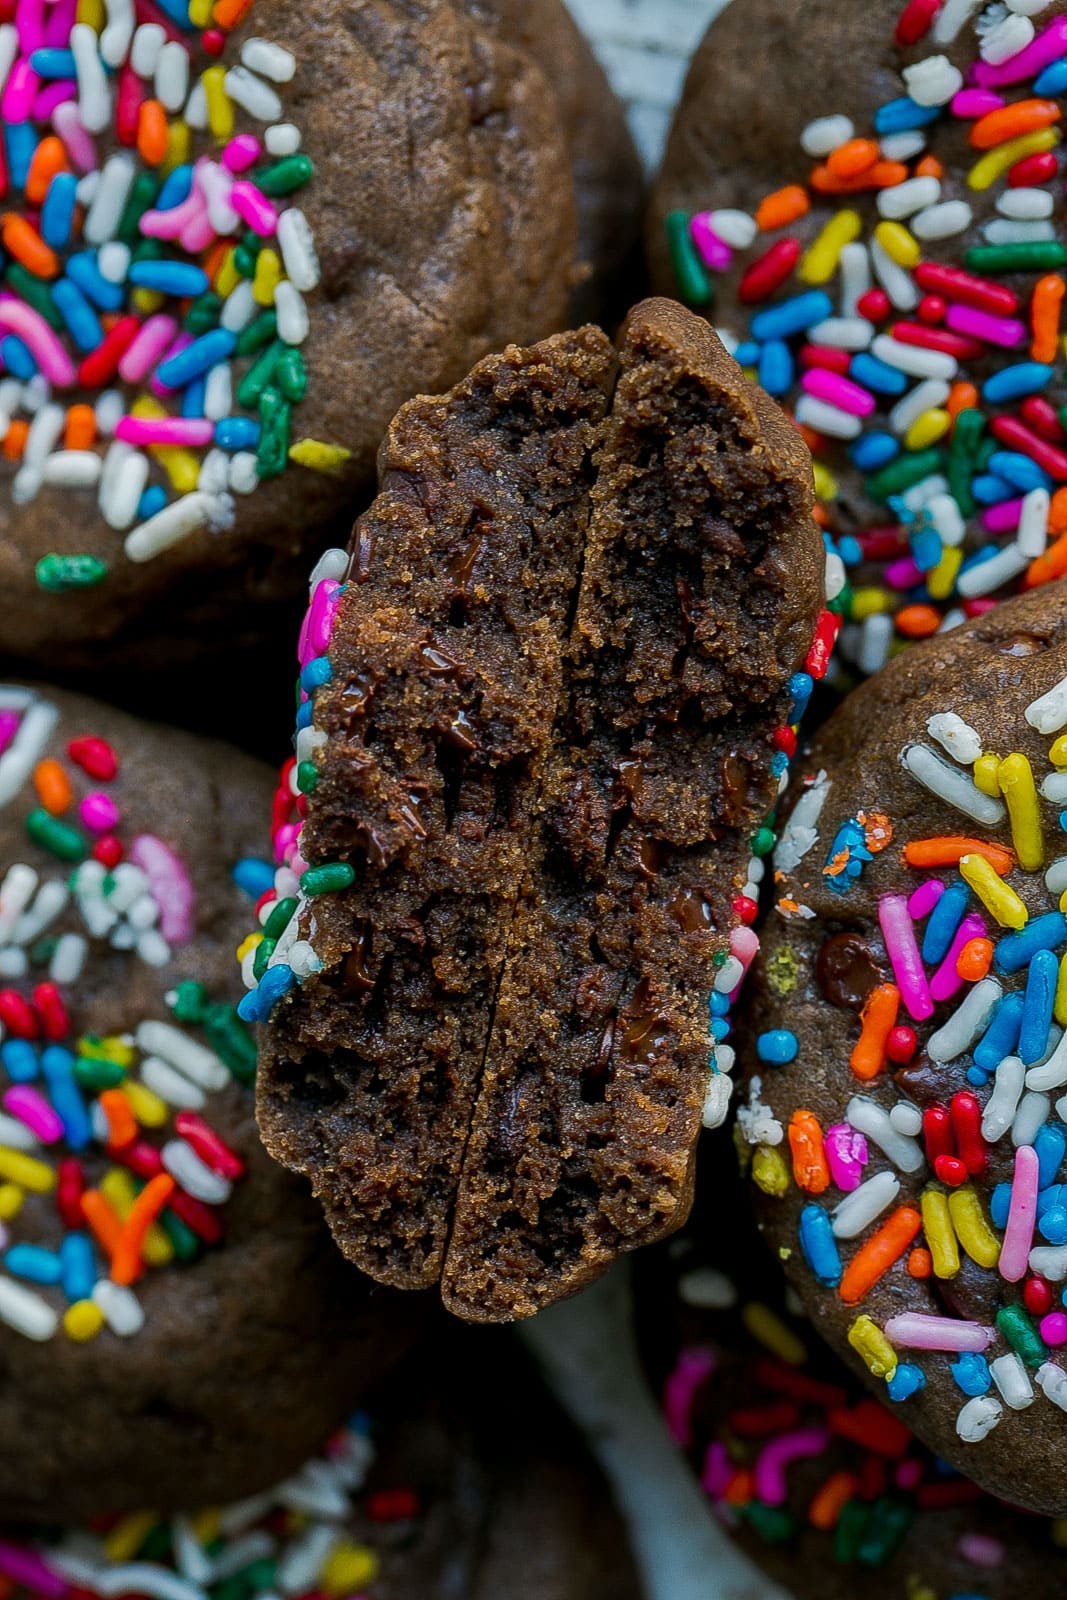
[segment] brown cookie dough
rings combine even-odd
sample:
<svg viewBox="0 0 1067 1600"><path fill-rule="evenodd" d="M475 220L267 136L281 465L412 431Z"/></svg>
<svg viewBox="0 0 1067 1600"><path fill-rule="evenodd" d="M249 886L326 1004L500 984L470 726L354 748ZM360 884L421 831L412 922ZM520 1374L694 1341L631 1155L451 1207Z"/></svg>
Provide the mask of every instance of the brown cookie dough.
<svg viewBox="0 0 1067 1600"><path fill-rule="evenodd" d="M10 1443L0 1454L0 1507L5 1515L51 1519L134 1509L149 1501L159 1511L253 1491L291 1471L404 1349L413 1310L359 1277L338 1257L309 1197L261 1149L253 1117L254 1042L235 1015L233 950L251 904L232 872L256 889L273 875L261 858L270 785L266 770L227 749L131 719L81 697L7 685L0 690L0 1207L0 1430ZM137 1210L155 1220L138 1247Z"/></svg>
<svg viewBox="0 0 1067 1600"><path fill-rule="evenodd" d="M20 464L8 460L0 536L0 587L11 603L2 645L7 654L74 671L119 662L158 670L161 640L173 661L240 651L268 635L298 594L308 552L372 485L376 451L391 415L414 392L440 390L511 336L528 341L565 324L572 293L596 288L632 240L638 188L620 111L594 61L553 0L542 0L521 30L509 7L377 1L353 8L325 0L298 7L260 0L216 56L188 33L191 133L189 160L199 163L185 211L210 190L212 215L244 254L216 280L215 234L140 239L129 273L142 272L146 248L195 277L204 262L221 299L237 286L240 301L223 312L183 280L154 301L132 283L88 283L106 323L116 315L184 319L195 337L224 336L208 370L231 368L232 410L217 382L206 402L183 369L163 368L173 392L148 387L159 361L129 363L96 382L60 384L60 351L52 397L63 407L111 393L102 430L80 416L67 452L63 425L38 427ZM189 418L237 417L235 439L189 441L184 458L151 459L146 486L165 489L169 506L137 505L146 444L135 439L97 484L57 486L95 471L84 453L106 456L109 429L138 402ZM139 153L118 148L109 120L95 147L102 183L123 186L131 169L158 190ZM250 172L240 144L231 160L246 189L235 226L219 159L231 134L260 141ZM99 218L57 255L115 246L104 266L119 273L122 249ZM266 323L278 257L289 280L277 346ZM227 78L230 106L203 108L203 72ZM17 456L25 415L21 385L3 400L18 425L5 444ZM44 304L80 373L86 356L48 303ZM141 66L154 52L138 34L132 46ZM532 30L547 46L539 52L517 35ZM117 80L156 86L123 66ZM86 557L77 568L47 560L54 555ZM241 348L225 351L225 333L235 333ZM150 213L165 231L170 209ZM290 54L271 56L262 40Z"/></svg>
<svg viewBox="0 0 1067 1600"><path fill-rule="evenodd" d="M485 360L451 395L404 407L382 453L382 494L356 527L351 557L318 581L300 649L305 671L295 781L306 797L306 823L278 831L275 846L304 870L302 899L246 1015L271 1018L258 1105L263 1136L278 1158L310 1177L343 1251L377 1278L409 1288L440 1282L447 1306L472 1321L519 1318L596 1276L615 1256L679 1225L688 1207L691 1155L709 1084L708 993L730 955L753 832L775 797L790 674L809 651L823 573L802 448L699 321L671 302L649 301L630 314L617 350L594 328Z"/></svg>

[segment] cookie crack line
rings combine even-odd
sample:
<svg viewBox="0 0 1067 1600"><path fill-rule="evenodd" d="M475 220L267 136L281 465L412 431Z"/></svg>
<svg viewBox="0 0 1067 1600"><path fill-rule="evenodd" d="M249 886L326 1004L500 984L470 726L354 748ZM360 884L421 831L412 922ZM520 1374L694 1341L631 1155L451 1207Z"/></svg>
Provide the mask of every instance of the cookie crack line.
<svg viewBox="0 0 1067 1600"><path fill-rule="evenodd" d="M749 841L772 805L794 736L787 723L812 677L791 671L810 649L824 573L803 448L772 406L746 383L704 323L670 302L652 301L633 311L616 351L590 328L485 361L451 395L405 406L388 436L379 499L357 525L351 556L333 553L317 571L301 645L303 702L296 751L275 811L279 877L263 913L263 937L246 951L246 1018L269 1021L259 1091L260 1126L274 1155L311 1178L342 1249L374 1277L408 1287L439 1283L448 1308L474 1321L523 1317L594 1276L616 1255L679 1225L688 1210L694 1142L703 1116L721 1120L728 1094L725 1010L758 943L749 927L761 869Z"/></svg>

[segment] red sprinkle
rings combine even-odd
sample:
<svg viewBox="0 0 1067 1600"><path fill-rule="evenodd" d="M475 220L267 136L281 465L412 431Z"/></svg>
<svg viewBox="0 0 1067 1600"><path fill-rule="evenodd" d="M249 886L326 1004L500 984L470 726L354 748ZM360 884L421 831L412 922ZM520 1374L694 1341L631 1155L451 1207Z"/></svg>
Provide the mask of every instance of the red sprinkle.
<svg viewBox="0 0 1067 1600"><path fill-rule="evenodd" d="M893 1459L903 1456L913 1440L907 1427L874 1400L864 1399L849 1408L835 1408L828 1411L827 1425L835 1434L858 1443L880 1455Z"/></svg>
<svg viewBox="0 0 1067 1600"><path fill-rule="evenodd" d="M1008 173L1008 183L1010 187L1024 187L1039 186L1054 179L1057 173L1057 162L1055 154L1051 152L1043 152L1026 157L1011 167Z"/></svg>
<svg viewBox="0 0 1067 1600"><path fill-rule="evenodd" d="M759 909L757 903L746 896L741 895L734 897L732 903L732 912L745 926L751 926L757 918Z"/></svg>
<svg viewBox="0 0 1067 1600"><path fill-rule="evenodd" d="M865 530L855 536L865 558L872 561L886 561L905 554L909 547L906 533L898 526Z"/></svg>
<svg viewBox="0 0 1067 1600"><path fill-rule="evenodd" d="M86 1187L85 1175L79 1162L72 1158L65 1158L59 1161L57 1172L56 1205L63 1223L69 1230L81 1230L84 1226L84 1217L81 1205L81 1197Z"/></svg>
<svg viewBox="0 0 1067 1600"><path fill-rule="evenodd" d="M879 288L873 288L858 298L856 307L858 314L874 322L881 322L890 314L891 304L885 291Z"/></svg>
<svg viewBox="0 0 1067 1600"><path fill-rule="evenodd" d="M923 38L929 30L935 17L941 9L942 0L909 0L898 20L895 32L896 43L903 46L913 45Z"/></svg>
<svg viewBox="0 0 1067 1600"><path fill-rule="evenodd" d="M66 1038L70 1030L70 1021L63 1001L58 989L54 984L47 982L36 986L33 991L33 1003L41 1023L45 1038L54 1042L58 1042Z"/></svg>
<svg viewBox="0 0 1067 1600"><path fill-rule="evenodd" d="M984 1497L984 1492L978 1485L960 1476L945 1480L936 1480L923 1485L918 1489L916 1497L919 1507L923 1509L943 1509L969 1504Z"/></svg>
<svg viewBox="0 0 1067 1600"><path fill-rule="evenodd" d="M938 1155L933 1164L935 1174L940 1181L951 1187L958 1187L966 1181L967 1175L967 1169L965 1163L958 1156L949 1154Z"/></svg>
<svg viewBox="0 0 1067 1600"><path fill-rule="evenodd" d="M189 1144L204 1163L225 1178L233 1180L242 1176L247 1167L241 1159L201 1117L192 1111L184 1110L178 1113L175 1119L176 1132Z"/></svg>
<svg viewBox="0 0 1067 1600"><path fill-rule="evenodd" d="M140 109L146 96L140 79L127 61L120 70L116 97L115 120L116 133L120 144L129 147L136 144Z"/></svg>
<svg viewBox="0 0 1067 1600"><path fill-rule="evenodd" d="M1023 1291L1023 1297L1026 1308L1033 1316L1045 1316L1051 1309L1055 1300L1050 1286L1044 1279L1037 1276L1027 1278Z"/></svg>
<svg viewBox="0 0 1067 1600"><path fill-rule="evenodd" d="M881 1498L888 1488L888 1471L886 1463L880 1460L875 1455L867 1455L862 1459L857 1476L858 1480L857 1488L859 1497L864 1501L873 1502Z"/></svg>
<svg viewBox="0 0 1067 1600"><path fill-rule="evenodd" d="M934 1105L926 1109L923 1114L923 1129L927 1158L932 1165L941 1157L954 1155L954 1150L950 1114L944 1105Z"/></svg>
<svg viewBox="0 0 1067 1600"><path fill-rule="evenodd" d="M729 1424L732 1431L740 1437L751 1438L762 1438L794 1428L800 1420L800 1407L796 1402L786 1399L759 1406L755 1405L733 1411L729 1415Z"/></svg>
<svg viewBox="0 0 1067 1600"><path fill-rule="evenodd" d="M1017 418L1010 416L999 416L990 420L990 429L998 440L1027 455L1058 481L1067 481L1067 454L1033 433Z"/></svg>
<svg viewBox="0 0 1067 1600"><path fill-rule="evenodd" d="M201 36L201 44L206 53L213 56L219 56L225 48L226 38L225 34L219 29L207 29Z"/></svg>
<svg viewBox="0 0 1067 1600"><path fill-rule="evenodd" d="M834 645L841 626L841 617L833 613L825 610L820 613L816 626L815 635L806 662L806 669L813 678L821 680L825 675L828 669Z"/></svg>
<svg viewBox="0 0 1067 1600"><path fill-rule="evenodd" d="M785 1365L768 1356L761 1356L756 1363L755 1375L758 1385L789 1396L799 1401L827 1408L844 1406L847 1396L843 1388L812 1377L806 1373Z"/></svg>
<svg viewBox="0 0 1067 1600"><path fill-rule="evenodd" d="M969 336L956 333L946 329L934 328L918 323L900 322L891 329L893 335L898 341L907 345L939 351L962 360L974 359L982 354L984 349L982 342Z"/></svg>
<svg viewBox="0 0 1067 1600"><path fill-rule="evenodd" d="M918 314L921 321L930 324L935 324L943 321L947 308L947 303L940 295L928 294L923 296L918 307Z"/></svg>
<svg viewBox="0 0 1067 1600"><path fill-rule="evenodd" d="M177 1188L169 1200L169 1207L205 1244L212 1245L217 1243L223 1238L223 1226L219 1214L214 1209Z"/></svg>
<svg viewBox="0 0 1067 1600"><path fill-rule="evenodd" d="M96 736L84 736L70 741L67 748L68 757L91 777L99 781L112 781L118 772L118 760L111 746L104 740Z"/></svg>
<svg viewBox="0 0 1067 1600"><path fill-rule="evenodd" d="M971 1091L961 1090L954 1095L950 1103L950 1109L957 1150L970 1176L979 1176L984 1174L988 1166L988 1150L981 1133L982 1108L976 1096Z"/></svg>
<svg viewBox="0 0 1067 1600"><path fill-rule="evenodd" d="M410 1520L418 1516L421 1509L421 1502L415 1490L400 1488L379 1490L369 1495L366 1503L369 1517L376 1522L393 1522Z"/></svg>
<svg viewBox="0 0 1067 1600"><path fill-rule="evenodd" d="M124 848L120 840L110 835L105 835L93 843L92 856L110 870L117 866L124 856Z"/></svg>
<svg viewBox="0 0 1067 1600"><path fill-rule="evenodd" d="M1061 444L1067 442L1067 437L1061 425L1055 408L1043 396L1035 395L1025 398L1020 407L1020 413L1027 422L1041 437L1054 444Z"/></svg>
<svg viewBox="0 0 1067 1600"><path fill-rule="evenodd" d="M807 344L802 347L799 356L801 366L807 369L816 368L828 370L841 375L847 374L852 358L848 351L832 347Z"/></svg>
<svg viewBox="0 0 1067 1600"><path fill-rule="evenodd" d="M887 1041L886 1052L889 1060L896 1064L904 1064L911 1060L917 1047L917 1038L913 1029L904 1025L898 1025L891 1030Z"/></svg>
<svg viewBox="0 0 1067 1600"><path fill-rule="evenodd" d="M101 387L113 377L124 354L135 337L141 325L139 319L133 315L119 318L107 332L98 347L84 358L78 369L78 381L81 386L89 388Z"/></svg>
<svg viewBox="0 0 1067 1600"><path fill-rule="evenodd" d="M771 737L771 743L778 750L783 752L791 758L795 754L797 747L797 737L795 729L787 724L775 729Z"/></svg>
<svg viewBox="0 0 1067 1600"><path fill-rule="evenodd" d="M119 1150L109 1152L119 1161L142 1179L150 1179L164 1170L161 1155L157 1148L144 1140L137 1140Z"/></svg>
<svg viewBox="0 0 1067 1600"><path fill-rule="evenodd" d="M28 1040L38 1038L40 1030L38 1020L27 1001L14 990L0 990L0 1022L7 1031L15 1037Z"/></svg>
<svg viewBox="0 0 1067 1600"><path fill-rule="evenodd" d="M1019 302L1016 294L1005 286L967 272L961 269L933 262L920 262L914 269L913 276L916 283L921 289L943 295L946 300L964 303L998 314L1010 316L1017 311Z"/></svg>
<svg viewBox="0 0 1067 1600"><path fill-rule="evenodd" d="M800 257L802 247L798 239L788 236L770 246L768 250L747 268L740 281L737 292L739 300L746 304L758 303L767 299L787 280Z"/></svg>

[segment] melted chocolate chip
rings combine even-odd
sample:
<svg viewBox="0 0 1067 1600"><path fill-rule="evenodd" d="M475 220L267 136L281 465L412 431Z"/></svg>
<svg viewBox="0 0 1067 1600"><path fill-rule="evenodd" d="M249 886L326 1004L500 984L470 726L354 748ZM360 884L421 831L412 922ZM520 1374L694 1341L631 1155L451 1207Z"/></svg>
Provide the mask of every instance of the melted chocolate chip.
<svg viewBox="0 0 1067 1600"><path fill-rule="evenodd" d="M869 945L858 933L846 932L829 936L822 944L816 962L816 979L823 998L836 1007L859 1010L872 990L883 980Z"/></svg>
<svg viewBox="0 0 1067 1600"><path fill-rule="evenodd" d="M684 931L691 932L708 930L714 926L712 908L707 898L702 891L691 888L679 889L672 898L669 909Z"/></svg>
<svg viewBox="0 0 1067 1600"><path fill-rule="evenodd" d="M346 987L363 993L370 990L374 987L374 979L369 965L371 954L371 932L368 925L363 924L356 930L354 946L344 959L343 968L343 982Z"/></svg>

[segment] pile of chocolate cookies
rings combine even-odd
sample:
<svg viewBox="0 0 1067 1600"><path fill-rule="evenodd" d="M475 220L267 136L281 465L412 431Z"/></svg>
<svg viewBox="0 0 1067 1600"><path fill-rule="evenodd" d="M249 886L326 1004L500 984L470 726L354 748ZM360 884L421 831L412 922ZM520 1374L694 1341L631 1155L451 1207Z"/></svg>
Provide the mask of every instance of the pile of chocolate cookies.
<svg viewBox="0 0 1067 1600"><path fill-rule="evenodd" d="M1033 0L734 0L700 47L648 207L621 110L561 1L10 0L0 6L0 268L0 653L0 1561L0 1596L138 1595L181 1600L633 1597L641 1583L607 1484L504 1328L584 1289L630 1252L648 1371L718 1521L795 1593L970 1600L1061 1593L1067 1530L1067 750L1067 419L1061 322L1067 242L1054 197L1067 77L1067 4Z"/></svg>

